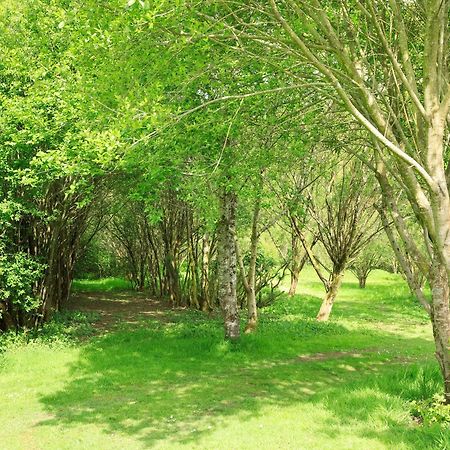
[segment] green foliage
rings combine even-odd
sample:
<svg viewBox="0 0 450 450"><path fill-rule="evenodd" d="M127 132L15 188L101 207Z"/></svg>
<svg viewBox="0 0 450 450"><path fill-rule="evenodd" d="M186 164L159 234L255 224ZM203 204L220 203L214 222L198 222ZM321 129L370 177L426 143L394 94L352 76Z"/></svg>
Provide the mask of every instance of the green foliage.
<svg viewBox="0 0 450 450"><path fill-rule="evenodd" d="M99 319L98 313L89 313L74 311L63 311L55 314L49 322L45 323L42 327L15 331L11 331L4 333L0 333L0 352L7 352L13 349L18 349L25 345L40 346L48 346L52 348L61 348L79 344L79 340L92 336L94 331L92 323Z"/></svg>
<svg viewBox="0 0 450 450"><path fill-rule="evenodd" d="M450 405L445 403L444 395L435 393L431 399L411 402L411 414L421 422L428 425L436 423L442 424L450 427Z"/></svg>
<svg viewBox="0 0 450 450"><path fill-rule="evenodd" d="M109 247L103 243L101 239L94 238L86 248L82 255L77 260L74 271L74 279L100 279L106 277L118 277L125 274L125 268L115 253L113 253Z"/></svg>
<svg viewBox="0 0 450 450"><path fill-rule="evenodd" d="M9 300L19 309L23 311L30 312L37 309L40 303L40 300L33 291L33 286L42 275L45 266L32 259L30 256L20 252L10 255L2 252L0 246L0 302ZM0 319L2 315L2 311L0 308Z"/></svg>
<svg viewBox="0 0 450 450"><path fill-rule="evenodd" d="M2 181L0 191L0 309L1 328L29 323L31 319L29 312L34 310L41 304L53 308L68 294L64 292L70 284L71 258L86 220L87 211L97 193L99 179L105 177L116 167L121 156L122 145L119 131L114 126L103 127L97 119L87 87L96 73L84 73L85 64L78 58L91 48L92 29L86 35L76 27L90 10L88 5L77 15L78 1L60 3L46 0L20 2L7 0L0 7L0 21L2 62L0 66L0 177ZM54 295L58 297L47 300L39 296ZM42 317L46 316L46 311L39 311ZM61 273L54 273L58 266ZM60 283L58 287L47 285Z"/></svg>
<svg viewBox="0 0 450 450"><path fill-rule="evenodd" d="M43 342L64 341L70 344L76 344L76 339L85 338L93 335L94 332L93 323L99 319L99 313L93 312L63 311L55 314L50 322L43 325L42 330L36 330L32 336L32 339L39 340Z"/></svg>

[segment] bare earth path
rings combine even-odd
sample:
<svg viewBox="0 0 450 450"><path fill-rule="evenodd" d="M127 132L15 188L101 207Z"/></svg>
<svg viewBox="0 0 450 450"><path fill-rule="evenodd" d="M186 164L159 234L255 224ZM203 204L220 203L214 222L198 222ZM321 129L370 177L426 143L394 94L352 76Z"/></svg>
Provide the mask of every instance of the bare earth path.
<svg viewBox="0 0 450 450"><path fill-rule="evenodd" d="M172 309L168 302L151 298L145 293L123 291L125 292L78 292L72 295L67 308L69 310L96 313L100 315L99 319L92 324L101 333L112 329L120 323L137 324L142 318L154 318L162 321L166 320L166 312Z"/></svg>

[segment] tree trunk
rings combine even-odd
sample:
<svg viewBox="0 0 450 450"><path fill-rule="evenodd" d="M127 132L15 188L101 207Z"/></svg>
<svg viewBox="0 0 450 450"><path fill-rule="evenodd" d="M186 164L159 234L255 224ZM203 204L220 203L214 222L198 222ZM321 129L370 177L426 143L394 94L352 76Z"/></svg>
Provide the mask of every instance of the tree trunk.
<svg viewBox="0 0 450 450"><path fill-rule="evenodd" d="M237 201L236 196L233 192L224 192L220 200L221 217L218 229L219 234L218 245L218 281L219 285L218 292L224 320L225 335L225 339L236 340L240 337L240 327L236 293L237 275L237 265L235 238L235 223L236 205Z"/></svg>
<svg viewBox="0 0 450 450"><path fill-rule="evenodd" d="M437 359L443 376L445 400L447 404L450 404L450 364L449 341L450 335L449 312L449 287L447 273L444 265L440 264L433 264L430 280L432 295L432 304L430 313L436 350L435 355Z"/></svg>
<svg viewBox="0 0 450 450"><path fill-rule="evenodd" d="M359 288L364 289L366 286L367 275L361 275L358 277L359 287Z"/></svg>
<svg viewBox="0 0 450 450"><path fill-rule="evenodd" d="M327 292L317 316L317 321L326 321L328 320L336 297L341 284L344 273L344 270L333 270L331 280L329 285L329 289Z"/></svg>
<svg viewBox="0 0 450 450"><path fill-rule="evenodd" d="M300 268L300 257L299 244L299 240L295 233L292 231L291 242L292 260L290 272L291 272L291 279L290 286L288 294L291 298L294 294L295 295L298 283L299 274L301 269Z"/></svg>
<svg viewBox="0 0 450 450"><path fill-rule="evenodd" d="M209 234L205 233L203 237L202 248L202 265L201 286L202 294L201 298L202 302L201 307L202 311L207 311L211 309L210 291L209 282L209 270L210 252L211 250Z"/></svg>
<svg viewBox="0 0 450 450"><path fill-rule="evenodd" d="M290 288L288 294L291 298L294 294L295 295L298 284L299 276L305 265L307 260L308 260L308 256L307 253L304 253L298 265L297 267L296 265L295 272L292 268L291 271L291 281Z"/></svg>
<svg viewBox="0 0 450 450"><path fill-rule="evenodd" d="M247 323L245 329L245 333L248 334L254 332L256 329L258 321L257 307L256 300L255 289L250 287L250 290L246 293L248 313L247 316Z"/></svg>
<svg viewBox="0 0 450 450"><path fill-rule="evenodd" d="M173 255L169 249L165 257L165 264L167 284L168 291L170 300L174 306L179 306L181 303L181 292L179 276L178 268L176 264Z"/></svg>
<svg viewBox="0 0 450 450"><path fill-rule="evenodd" d="M298 270L294 271L294 269L291 269L291 274L290 287L288 292L288 296L291 297L295 295L297 289L299 276L299 272Z"/></svg>
<svg viewBox="0 0 450 450"><path fill-rule="evenodd" d="M246 328L245 329L245 333L250 333L256 330L258 318L256 299L256 273L257 255L259 238L258 227L261 199L259 194L255 202L253 214L251 238L250 258L248 276L244 285L246 290L247 306L248 311ZM245 278L245 274L243 264L241 264L242 272L242 277Z"/></svg>
<svg viewBox="0 0 450 450"><path fill-rule="evenodd" d="M187 237L188 258L188 262L191 274L191 281L189 301L190 305L197 309L200 309L199 297L198 292L198 284L197 261L195 249L196 245L194 241L192 230L192 217L191 215L187 218L186 225Z"/></svg>

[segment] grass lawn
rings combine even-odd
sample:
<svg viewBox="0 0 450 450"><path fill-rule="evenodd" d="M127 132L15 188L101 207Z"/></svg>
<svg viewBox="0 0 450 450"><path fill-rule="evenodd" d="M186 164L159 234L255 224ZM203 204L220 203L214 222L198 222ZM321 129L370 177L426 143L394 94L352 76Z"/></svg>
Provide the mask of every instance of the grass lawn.
<svg viewBox="0 0 450 450"><path fill-rule="evenodd" d="M410 297L406 287L398 276L376 271L369 279L367 288L361 291L352 275L346 276L329 323L317 323L314 319L321 301L322 287L307 268L300 278L298 295L291 299L284 299L261 311L261 322L257 335L246 336L236 345L223 342L220 320L192 311L168 311L162 320L142 317L137 323L70 345L66 339L39 339L27 344L9 345L0 357L0 449L139 449L143 448L264 449L450 449L450 429L437 425L420 425L409 415L409 400L429 397L440 389L440 376L434 359L431 331L425 314Z"/></svg>

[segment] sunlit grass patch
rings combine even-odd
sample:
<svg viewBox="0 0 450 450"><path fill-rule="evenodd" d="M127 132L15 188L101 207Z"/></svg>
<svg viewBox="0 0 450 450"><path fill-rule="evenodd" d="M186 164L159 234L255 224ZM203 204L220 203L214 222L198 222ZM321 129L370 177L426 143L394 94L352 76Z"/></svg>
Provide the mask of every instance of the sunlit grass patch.
<svg viewBox="0 0 450 450"><path fill-rule="evenodd" d="M132 289L132 285L129 281L122 278L118 278L110 277L111 278L106 278L90 280L91 279L78 280L74 280L72 285L73 291L78 292L106 292L128 290Z"/></svg>

